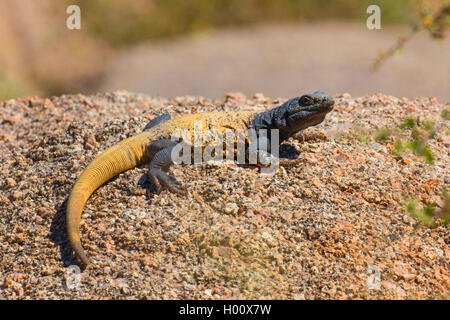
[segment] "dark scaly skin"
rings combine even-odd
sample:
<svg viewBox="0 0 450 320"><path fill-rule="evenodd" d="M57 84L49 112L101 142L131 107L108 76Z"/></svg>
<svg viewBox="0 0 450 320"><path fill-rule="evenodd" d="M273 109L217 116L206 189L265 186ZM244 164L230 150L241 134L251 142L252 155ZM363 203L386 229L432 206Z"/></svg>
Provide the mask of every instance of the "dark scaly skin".
<svg viewBox="0 0 450 320"><path fill-rule="evenodd" d="M172 119L166 114L153 120L145 127L145 131L122 141L105 151L93 160L82 173L76 182L69 197L66 215L68 237L76 257L84 266L88 266L89 260L81 245L79 226L82 212L84 205L92 193L104 183L121 173L142 164L147 163L149 168L148 175L158 192L165 188L180 194L185 193L184 189L167 171L172 163L171 156L171 150L181 141L171 141L172 134L177 130L187 130L192 137L194 133L194 122L201 121L203 131L214 129L225 135L226 131L231 129L244 131L252 127L257 131L261 129L279 129L279 143L305 128L319 124L325 119L326 114L332 110L333 99L321 91L288 100L283 105L264 112L247 111L229 112L213 112L184 115Z"/></svg>

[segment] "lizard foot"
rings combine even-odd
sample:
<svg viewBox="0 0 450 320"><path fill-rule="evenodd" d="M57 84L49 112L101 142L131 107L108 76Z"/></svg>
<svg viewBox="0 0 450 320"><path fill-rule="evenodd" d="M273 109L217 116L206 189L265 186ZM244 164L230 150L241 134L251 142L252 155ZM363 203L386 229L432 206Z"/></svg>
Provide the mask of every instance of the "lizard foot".
<svg viewBox="0 0 450 320"><path fill-rule="evenodd" d="M173 176L166 173L158 169L151 169L148 173L149 178L150 178L154 185L156 190L156 193L160 193L162 191L163 187L174 193L181 195L185 195L186 193L185 189Z"/></svg>

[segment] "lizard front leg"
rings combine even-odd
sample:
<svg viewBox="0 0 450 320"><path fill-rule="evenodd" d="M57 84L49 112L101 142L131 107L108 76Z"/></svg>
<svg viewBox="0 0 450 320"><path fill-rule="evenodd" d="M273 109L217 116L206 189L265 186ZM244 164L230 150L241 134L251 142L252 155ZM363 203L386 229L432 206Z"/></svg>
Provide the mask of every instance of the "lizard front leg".
<svg viewBox="0 0 450 320"><path fill-rule="evenodd" d="M272 147L271 139L263 135L258 138L257 144L250 144L249 151L249 155L254 151L254 155L257 159L257 165L261 168L261 172L270 174L275 172L278 168L279 165L286 167L291 167L299 164L302 161L299 159L291 159L279 158L279 146L273 146ZM272 149L275 147L278 149Z"/></svg>
<svg viewBox="0 0 450 320"><path fill-rule="evenodd" d="M180 194L185 194L184 187L171 175L167 173L170 166L174 163L172 159L172 151L175 146L181 142L164 139L153 142L149 147L150 150L154 155L152 159L148 165L149 170L147 174L149 178L153 183L156 189L156 193L160 193L163 187L168 189L172 192Z"/></svg>

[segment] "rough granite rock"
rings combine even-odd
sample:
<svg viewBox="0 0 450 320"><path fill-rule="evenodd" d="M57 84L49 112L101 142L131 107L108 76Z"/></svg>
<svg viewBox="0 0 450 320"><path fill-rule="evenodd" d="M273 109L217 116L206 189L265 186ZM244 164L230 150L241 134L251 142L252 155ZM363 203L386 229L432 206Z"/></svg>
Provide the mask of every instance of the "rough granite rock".
<svg viewBox="0 0 450 320"><path fill-rule="evenodd" d="M335 108L321 125L306 130L295 139L291 138L282 149L286 157L300 157L301 163L296 167L282 168L273 176L260 175L257 170L228 163L210 163L199 166L175 166L173 170L180 181L188 187L189 192L184 198L166 191L149 199L138 182L145 169L137 168L122 174L102 187L88 200L82 216L81 232L83 245L95 265L79 275L72 274L74 264L65 235L64 204L75 181L86 165L98 154L115 143L140 131L150 119L165 112L172 115L215 110L266 109L286 99L269 99L260 93L251 99L239 93L229 93L220 101L188 96L169 99L119 91L91 96L65 95L60 97L16 99L0 103L0 299L360 299L449 299L450 231L441 222L430 228L407 214L403 208L403 198L412 198L442 207L441 190L449 185L449 121L441 118L441 111L450 107L432 98L405 99L379 94L357 98L345 94L338 97ZM393 141L379 141L373 138L359 139L357 134L375 132L378 128L395 126L406 117L434 120L438 131L429 144L435 160L432 166L409 151L398 157L392 153Z"/></svg>

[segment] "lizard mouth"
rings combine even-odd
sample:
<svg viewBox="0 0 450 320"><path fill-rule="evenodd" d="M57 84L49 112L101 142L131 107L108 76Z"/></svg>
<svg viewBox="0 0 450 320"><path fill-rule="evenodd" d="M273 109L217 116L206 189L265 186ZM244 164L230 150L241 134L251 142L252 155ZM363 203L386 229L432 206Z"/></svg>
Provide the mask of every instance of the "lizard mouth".
<svg viewBox="0 0 450 320"><path fill-rule="evenodd" d="M317 104L310 107L312 107L311 110L307 110L310 111L320 113L326 112L326 113L332 110L335 102L331 97L325 97Z"/></svg>
<svg viewBox="0 0 450 320"><path fill-rule="evenodd" d="M333 110L333 105L334 107L335 101L331 98L327 100L325 104L321 107L322 109L323 107L324 111L328 112L332 110Z"/></svg>
<svg viewBox="0 0 450 320"><path fill-rule="evenodd" d="M331 111L335 102L332 98L325 98L320 102L313 105L307 106L303 106L299 108L294 109L289 112L288 113L289 116L295 116L296 114L303 115L306 113L308 113L312 115L315 114L325 114Z"/></svg>
<svg viewBox="0 0 450 320"><path fill-rule="evenodd" d="M333 110L334 100L330 97L325 97L318 101L314 104L307 106L300 106L290 111L287 120L288 124L291 129L295 129L296 132L307 127L319 124L323 121L328 113Z"/></svg>

